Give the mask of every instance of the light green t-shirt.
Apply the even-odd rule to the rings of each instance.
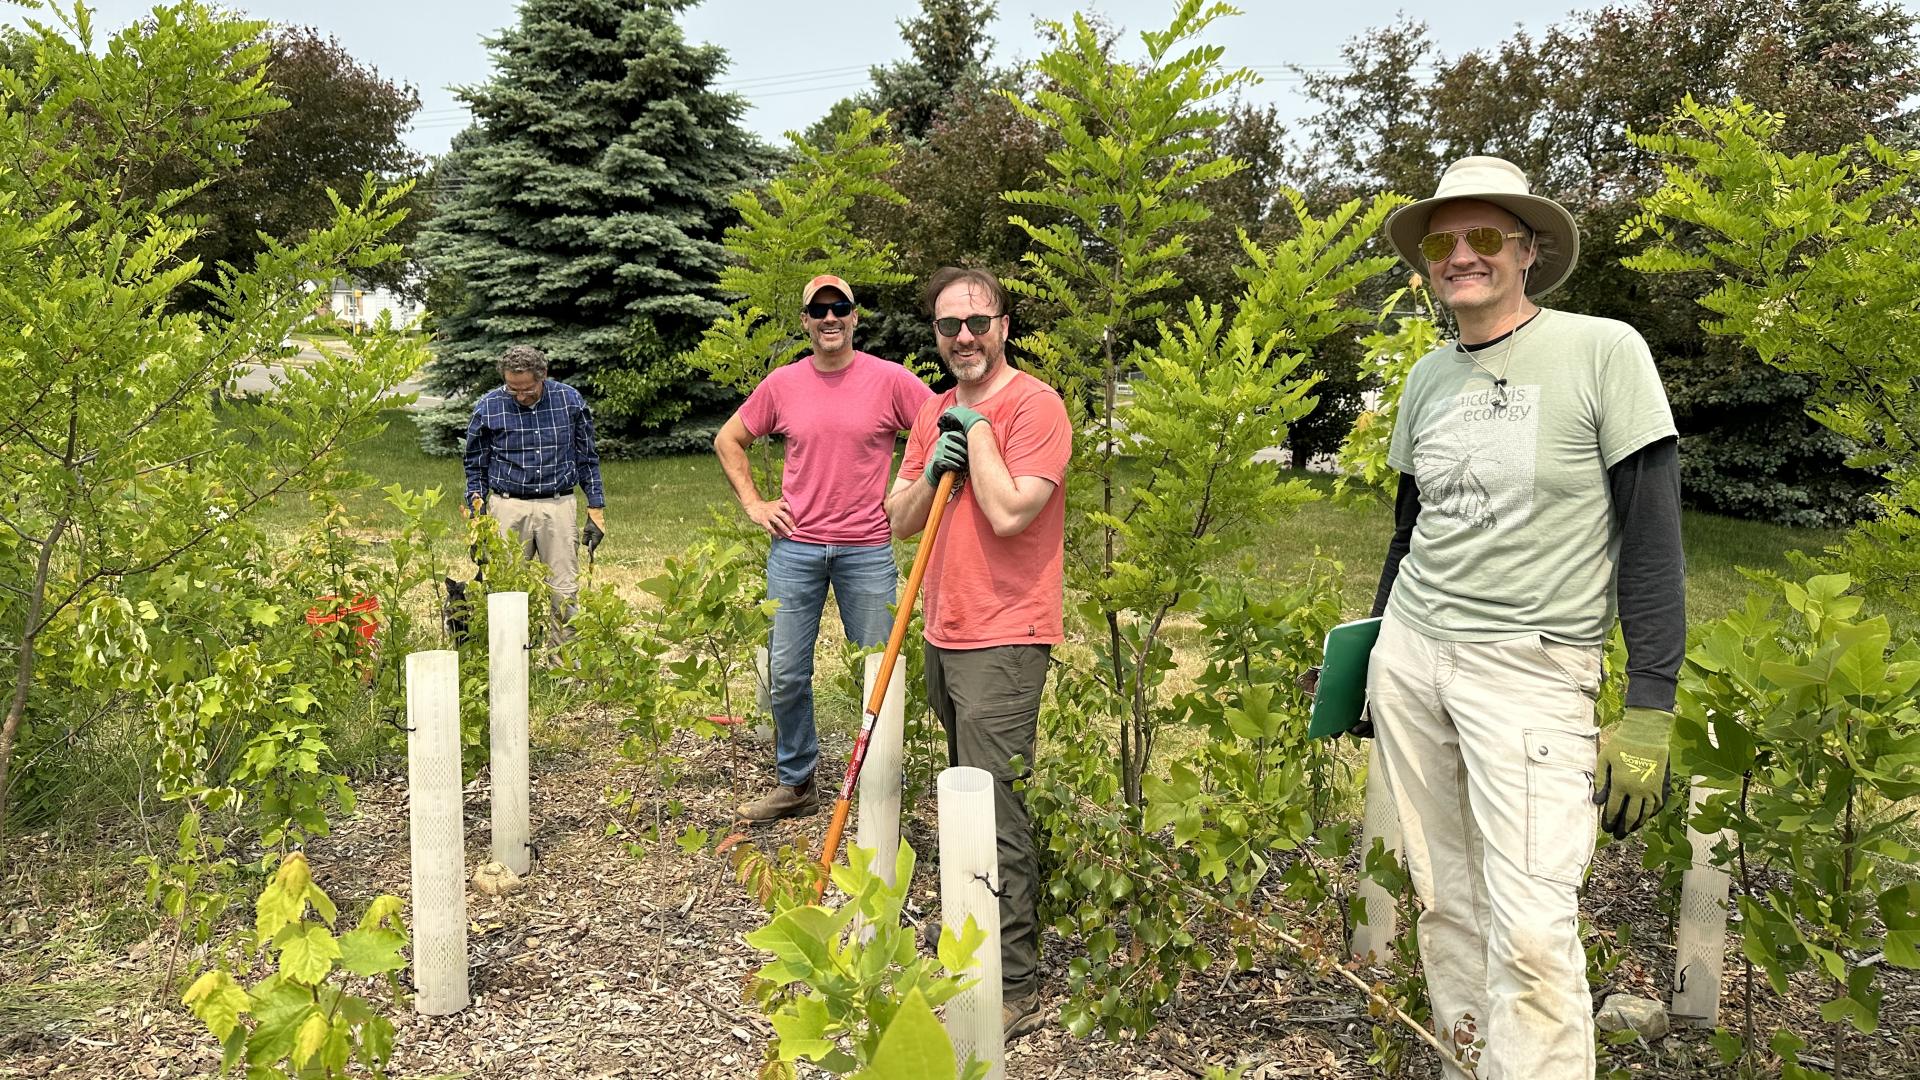
[[[1391,591],[1389,610],[1422,633],[1444,640],[1490,641],[1536,632],[1561,642],[1591,646],[1603,642],[1615,619],[1614,573],[1619,549],[1606,470],[1649,443],[1677,433],[1662,384],[1644,339],[1627,324],[1544,309],[1512,337],[1471,355],[1450,344],[1421,357],[1408,377],[1389,453],[1391,467],[1417,478],[1422,504],[1410,546]],[[1495,408],[1495,374],[1506,377],[1506,405]]]

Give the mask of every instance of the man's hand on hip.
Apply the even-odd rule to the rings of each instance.
[[[1669,711],[1629,706],[1621,720],[1601,732],[1593,801],[1602,807],[1600,825],[1618,840],[1645,824],[1664,803],[1670,776],[1670,741],[1674,715]]]
[[[742,505],[751,520],[774,537],[785,538],[793,532],[794,524],[790,509],[783,497],[770,500],[750,500]]]
[[[937,486],[940,478],[944,473],[953,472],[963,478],[967,470],[968,454],[965,432],[958,429],[946,430],[937,440],[929,456],[924,475],[928,484]]]

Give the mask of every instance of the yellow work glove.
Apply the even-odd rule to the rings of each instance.
[[[1593,802],[1601,807],[1600,826],[1618,840],[1647,822],[1664,805],[1670,774],[1670,741],[1674,717],[1673,712],[1641,707],[1628,707],[1620,721],[1601,732]]]

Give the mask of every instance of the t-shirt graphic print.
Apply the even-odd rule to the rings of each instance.
[[[1421,432],[1414,460],[1415,474],[1422,495],[1423,513],[1435,513],[1451,520],[1450,524],[1479,530],[1523,525],[1532,518],[1538,452],[1541,387],[1531,385],[1508,388],[1504,405],[1493,388],[1470,389],[1457,395],[1449,408],[1438,410],[1431,427]]]
[[[1387,605],[1395,616],[1430,638],[1488,641],[1534,634],[1573,645],[1599,644],[1612,627],[1617,547],[1607,470],[1635,450],[1676,432],[1656,367],[1641,335],[1621,322],[1542,309],[1492,361],[1508,385],[1496,387],[1494,375],[1450,343],[1417,360],[1404,386],[1388,458],[1394,469],[1414,476],[1422,509]]]

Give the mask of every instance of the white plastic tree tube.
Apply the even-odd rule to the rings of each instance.
[[[755,649],[754,666],[758,720],[752,734],[754,741],[761,745],[772,745],[775,740],[775,730],[772,720],[772,704],[770,678],[770,652],[766,646],[760,646]]]
[[[1689,826],[1687,832],[1692,852],[1692,865],[1683,873],[1683,890],[1676,939],[1676,954],[1670,1014],[1692,1027],[1717,1028],[1726,943],[1730,875],[1712,863],[1712,850],[1725,834],[1706,835]],[[1689,820],[1711,791],[1696,783],[1691,789],[1688,811]]]
[[[855,844],[874,852],[874,870],[890,885],[897,884],[893,879],[899,843],[905,700],[904,681],[905,664],[895,663],[859,779],[858,821]],[[867,655],[861,702],[870,702],[882,658],[880,654]]]
[[[937,780],[942,916],[945,927],[959,934],[969,916],[986,935],[967,974],[978,982],[954,998],[948,1009],[948,1026],[958,1062],[964,1064],[970,1057],[989,1064],[989,1080],[1004,1078],[999,902],[995,892],[999,887],[994,806],[994,781],[990,773],[976,767],[962,766],[945,769]]]
[[[530,866],[529,829],[528,632],[528,593],[502,592],[488,594],[490,741],[490,772],[492,795],[491,858],[519,875],[526,875]]]
[[[1381,763],[1377,740],[1371,740],[1363,814],[1364,823],[1360,851],[1362,866],[1357,890],[1365,906],[1366,922],[1353,928],[1350,953],[1359,960],[1372,954],[1380,964],[1392,959],[1397,925],[1396,898],[1364,874],[1365,859],[1376,838],[1380,839],[1389,853],[1398,853],[1401,839],[1397,809]]]
[[[411,856],[413,957],[416,1010],[425,1015],[447,1015],[469,1005],[465,863],[457,651],[438,650],[412,653],[406,658],[406,685],[409,732],[409,817]]]

